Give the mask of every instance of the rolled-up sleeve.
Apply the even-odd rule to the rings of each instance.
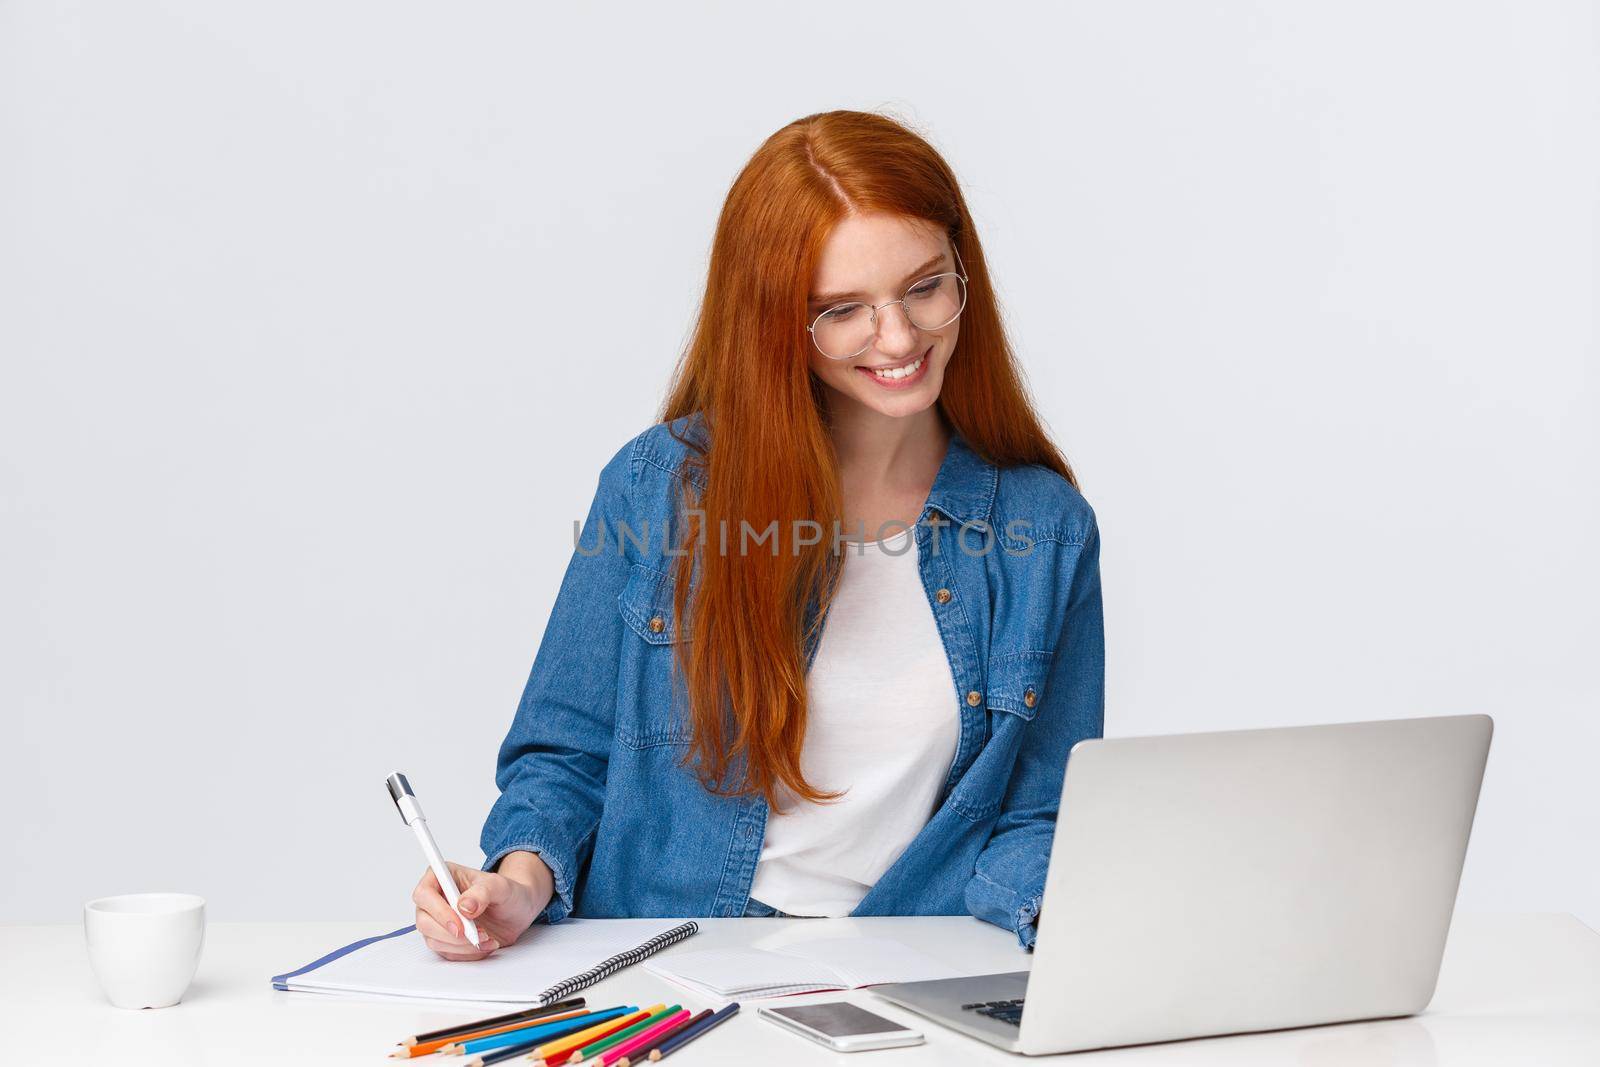
[[[634,474],[632,441],[606,464],[552,609],[512,723],[498,753],[495,781],[501,792],[484,823],[480,843],[485,856],[483,870],[492,870],[512,851],[536,851],[554,874],[555,896],[534,921],[559,922],[573,911],[577,879],[591,853],[604,802],[609,751],[614,733],[616,675],[623,624],[615,601],[625,585],[631,564],[620,549],[619,527],[630,522]]]
[[[1025,732],[1018,760],[990,840],[978,857],[966,891],[966,904],[972,915],[1016,932],[1021,947],[1033,949],[1065,769],[1071,748],[1079,741],[1104,735],[1104,635],[1099,560],[1099,530],[1092,513],[1082,545],[1064,547],[1076,551],[1076,559],[1063,559],[1058,582],[1071,583],[1059,592],[1057,602],[1066,605],[1039,709]]]

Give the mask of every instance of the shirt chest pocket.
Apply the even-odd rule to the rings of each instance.
[[[990,653],[986,692],[980,696],[988,714],[988,737],[950,796],[951,807],[970,820],[983,821],[999,815],[1028,726],[1043,705],[1046,684],[1053,658],[1052,652],[1027,650],[1005,653]]]
[[[632,748],[687,744],[692,739],[685,690],[675,674],[673,658],[688,635],[673,606],[676,584],[674,577],[636,562],[616,603],[626,627],[619,666],[616,726],[616,738]]]

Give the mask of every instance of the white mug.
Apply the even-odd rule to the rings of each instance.
[[[91,965],[107,998],[117,1007],[132,1009],[163,1007],[179,1003],[196,972],[204,938],[204,899],[195,895],[174,893],[151,893],[104,897],[84,904],[85,931]]]

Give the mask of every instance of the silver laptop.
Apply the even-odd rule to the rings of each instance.
[[[1045,1054],[1418,1013],[1433,996],[1493,729],[1489,716],[1468,715],[1347,724],[1085,741],[1075,746],[1068,762],[1030,972],[877,986],[875,995],[1013,1052]]]

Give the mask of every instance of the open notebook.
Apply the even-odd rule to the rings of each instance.
[[[719,999],[737,997],[745,999],[857,988],[876,984],[960,977],[966,974],[894,939],[869,937],[819,939],[791,944],[777,950],[747,949],[711,949],[677,953],[645,964],[645,969],[701,995]]]
[[[698,923],[675,919],[568,919],[556,924],[535,924],[517,942],[471,964],[444,960],[428,948],[413,926],[344,946],[301,968],[272,978],[273,985],[279,990],[526,1004],[554,1003],[698,931]]]

